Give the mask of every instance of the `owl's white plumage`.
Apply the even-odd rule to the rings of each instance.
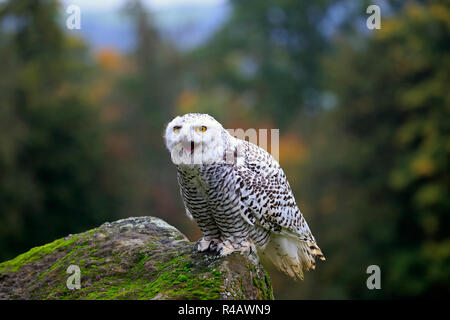
[[[257,249],[266,256],[280,269],[292,277],[303,278],[303,270],[315,269],[315,258],[325,259],[297,205],[286,177],[278,162],[265,150],[251,143],[233,137],[211,116],[204,114],[187,114],[170,121],[165,132],[165,141],[173,162],[176,164],[180,190],[188,216],[197,222],[204,236],[196,243],[199,251],[212,250],[221,255],[226,255],[234,251],[251,252]]]

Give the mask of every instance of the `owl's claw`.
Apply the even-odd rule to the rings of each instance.
[[[246,243],[239,248],[235,249],[232,245],[228,245],[224,243],[219,243],[217,247],[217,251],[216,256],[221,257],[227,256],[228,255],[234,252],[239,252],[240,254],[247,255],[251,261],[259,261],[256,248],[254,244],[252,243]]]
[[[198,252],[212,251],[216,251],[217,247],[217,240],[213,239],[211,240],[207,240],[202,237],[196,242],[195,247]]]
[[[217,250],[216,255],[222,257],[226,256],[230,254],[235,251],[237,251],[232,247],[234,246],[223,244],[225,243],[219,243],[217,246]]]
[[[214,254],[218,257],[223,257],[227,256],[235,251],[248,256],[251,258],[254,256],[257,256],[256,248],[253,243],[246,242],[242,242],[240,247],[236,248],[228,241],[221,242],[220,240],[216,239],[207,240],[203,237],[197,241],[195,245],[195,249],[199,252],[210,252]]]
[[[209,245],[208,250],[212,252],[216,252],[217,250],[218,245],[216,241],[212,240],[214,241],[211,241]]]

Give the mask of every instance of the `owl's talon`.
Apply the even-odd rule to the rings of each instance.
[[[223,244],[225,243],[219,243],[217,247],[217,255],[223,257],[228,255],[235,251],[237,251],[232,247],[234,246]]]
[[[215,252],[217,249],[217,244],[214,240],[212,241],[211,241],[208,247],[208,251]]]
[[[199,252],[211,251],[215,251],[217,247],[217,240],[213,239],[211,240],[207,240],[202,237],[197,241],[195,245],[195,249]]]

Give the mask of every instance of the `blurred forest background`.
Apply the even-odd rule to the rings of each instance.
[[[305,281],[295,283],[268,265],[277,299],[369,299],[449,297],[450,277],[449,197],[450,107],[450,1],[375,1],[381,8],[381,29],[372,31],[366,28],[368,1],[334,0],[262,0],[228,1],[230,12],[226,21],[203,43],[188,50],[181,50],[158,30],[152,13],[138,1],[128,1],[119,12],[132,23],[136,43],[128,52],[107,48],[95,50],[81,37],[65,27],[65,7],[57,1],[1,0],[0,5],[0,261],[8,260],[33,247],[125,217],[144,215],[158,216],[177,227],[193,241],[200,237],[199,229],[185,216],[176,181],[176,174],[162,140],[163,128],[173,116],[190,112],[207,112],[223,123],[225,128],[280,128],[280,163],[288,177],[299,205],[328,260],[305,276]],[[381,268],[381,290],[368,290],[366,268],[373,263]]]

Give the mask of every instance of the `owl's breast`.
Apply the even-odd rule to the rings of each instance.
[[[179,167],[179,172],[181,176],[181,181],[180,181],[184,188],[188,190],[192,193],[194,193],[203,197],[207,197],[209,186],[207,180],[202,171],[200,167],[183,167]]]
[[[221,213],[224,211],[223,204],[229,203],[231,196],[235,197],[235,187],[232,176],[234,173],[232,168],[222,165],[210,165],[198,167],[196,170],[191,169],[187,170],[181,170],[181,182],[185,191],[185,195],[189,197],[189,201],[187,201],[187,205],[194,216],[200,202],[201,203],[209,208],[211,214]]]

